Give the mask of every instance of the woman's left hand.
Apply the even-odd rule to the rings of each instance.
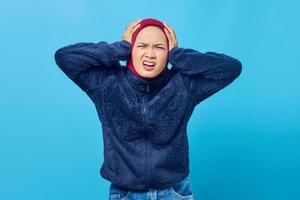
[[[178,42],[176,37],[175,30],[168,25],[164,22],[162,23],[164,24],[166,28],[164,28],[164,30],[168,38],[169,44],[169,50],[170,52],[172,48],[177,47],[178,47]]]

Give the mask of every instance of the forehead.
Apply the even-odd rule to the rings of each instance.
[[[138,33],[136,40],[136,42],[146,42],[144,43],[151,42],[159,42],[166,43],[166,38],[163,32],[159,27],[153,26],[148,26],[144,28]]]

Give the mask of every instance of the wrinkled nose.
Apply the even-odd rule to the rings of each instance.
[[[148,50],[146,53],[146,57],[151,58],[155,58],[156,56],[153,50]]]

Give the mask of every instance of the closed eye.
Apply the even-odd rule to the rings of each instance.
[[[139,45],[136,47],[146,47],[146,45]],[[163,47],[156,47],[160,49],[166,49]]]

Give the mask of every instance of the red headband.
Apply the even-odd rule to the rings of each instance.
[[[142,77],[135,69],[133,64],[132,57],[132,50],[137,36],[140,31],[147,26],[151,26],[150,25],[159,27],[162,30],[166,37],[167,38],[167,36],[164,31],[165,26],[164,25],[161,21],[151,18],[146,18],[148,19],[144,19],[140,22],[139,23],[140,25],[134,33],[133,33],[131,41],[131,52],[129,58],[128,58],[126,63],[128,68],[135,74],[140,77]],[[167,41],[167,49],[169,49],[169,45],[168,38]],[[165,70],[166,70],[167,64],[166,64],[165,68],[161,73]]]

